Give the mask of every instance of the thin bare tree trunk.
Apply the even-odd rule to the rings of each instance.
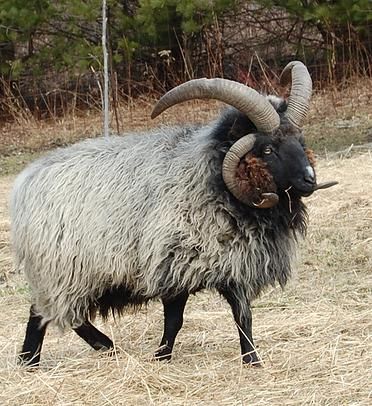
[[[106,15],[107,9],[106,0],[102,0],[102,44],[104,64],[104,82],[103,109],[103,113],[104,129],[103,127],[104,136],[109,136],[109,81],[108,62],[107,39],[107,13]]]

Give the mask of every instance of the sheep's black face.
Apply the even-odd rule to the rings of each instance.
[[[252,151],[253,155],[263,160],[267,166],[268,170],[272,176],[277,188],[278,192],[288,190],[297,195],[302,196],[309,196],[315,190],[316,180],[315,172],[313,167],[309,160],[302,137],[293,135],[285,137],[258,136]]]

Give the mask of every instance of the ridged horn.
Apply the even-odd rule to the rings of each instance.
[[[261,198],[263,199],[258,203],[253,203],[253,206],[257,208],[271,208],[277,204],[278,204],[279,200],[279,196],[275,193],[269,192],[271,193],[262,193]]]
[[[330,181],[328,182],[324,182],[316,185],[314,191],[322,189],[325,189],[336,185],[339,183],[336,181]]]
[[[312,91],[312,81],[309,73],[305,65],[299,61],[291,61],[284,69],[281,74],[280,79],[281,84],[285,85],[292,81],[290,94],[288,101],[288,106],[285,115],[292,124],[299,128],[301,128],[308,113]]]
[[[246,115],[255,125],[258,131],[269,133],[273,131],[279,127],[280,123],[279,115],[271,104],[261,95],[253,89],[243,84],[229,80],[220,78],[209,79],[204,78],[191,80],[174,88],[161,97],[155,106],[150,118],[154,118],[172,106],[185,101],[195,99],[215,99],[226,103],[236,108]]]
[[[278,196],[274,193],[263,193],[261,196],[262,200],[259,202],[252,202],[249,197],[242,193],[237,180],[236,173],[237,168],[242,157],[248,153],[252,149],[256,139],[255,134],[248,134],[241,138],[236,142],[235,142],[226,154],[222,166],[222,173],[225,184],[231,193],[240,201],[252,207],[261,208],[270,208],[277,204],[279,200]]]

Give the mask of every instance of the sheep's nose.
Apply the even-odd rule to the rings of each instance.
[[[315,173],[312,167],[311,166],[307,166],[309,167],[306,167],[306,172],[304,178],[305,182],[312,184],[315,184],[316,180],[315,177]]]

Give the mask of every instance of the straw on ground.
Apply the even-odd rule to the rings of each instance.
[[[172,364],[153,362],[151,357],[162,331],[162,311],[160,303],[153,303],[136,314],[128,313],[122,319],[97,325],[114,338],[118,353],[112,357],[94,352],[72,332],[62,335],[52,327],[47,333],[40,370],[30,373],[16,365],[16,355],[21,346],[29,307],[28,291],[22,276],[13,272],[10,252],[7,196],[13,177],[0,177],[0,304],[2,311],[0,322],[0,405],[7,405],[209,405],[297,405],[301,404],[354,405],[370,405],[372,393],[372,321],[371,317],[372,257],[371,225],[372,221],[372,154],[368,152],[341,159],[320,160],[318,167],[319,179],[338,179],[341,185],[308,198],[310,225],[307,240],[302,243],[297,273],[283,293],[279,288],[270,290],[254,303],[255,338],[259,351],[265,362],[265,368],[243,367],[240,362],[238,337],[229,308],[223,300],[213,293],[198,294],[187,304],[184,327],[178,338]]]

